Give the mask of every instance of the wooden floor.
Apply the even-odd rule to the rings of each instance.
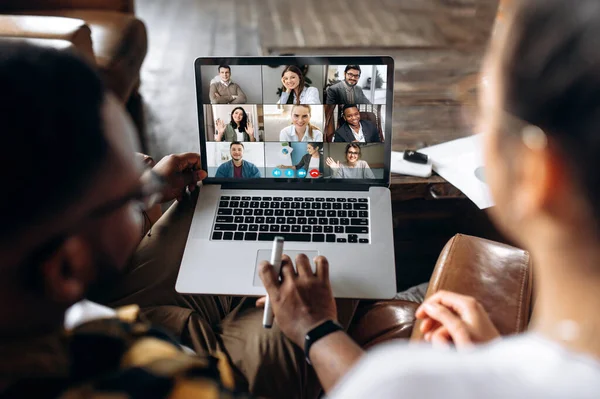
[[[149,51],[142,70],[142,93],[146,102],[147,132],[150,153],[156,157],[173,152],[199,150],[193,60],[199,56],[251,55],[290,53],[303,54],[384,54],[393,56],[396,63],[395,102],[393,128],[395,149],[418,148],[470,134],[469,124],[464,122],[462,108],[456,92],[456,83],[477,71],[485,44],[488,38],[498,0],[305,0],[301,2],[288,0],[137,0],[137,14],[147,25],[149,37]]]

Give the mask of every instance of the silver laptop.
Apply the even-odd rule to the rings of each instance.
[[[334,296],[344,298],[384,299],[393,297],[396,291],[392,211],[389,187],[390,171],[394,64],[390,57],[263,57],[197,58],[195,68],[202,167],[210,174],[201,187],[175,289],[181,293],[243,295],[265,295],[265,290],[258,276],[258,263],[269,258],[274,237],[285,238],[284,252],[293,258],[300,253],[306,253],[311,260],[319,254],[328,258]]]

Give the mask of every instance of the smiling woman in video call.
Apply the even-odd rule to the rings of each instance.
[[[236,141],[240,142],[247,141],[254,142],[257,140],[254,136],[254,127],[243,107],[235,107],[231,113],[231,119],[229,124],[225,124],[225,122],[219,118],[215,122],[217,133],[215,136],[215,141],[221,141],[232,142]]]
[[[305,78],[300,68],[294,65],[289,65],[283,70],[281,80],[283,86],[281,95],[277,104],[305,104],[316,105],[321,104],[321,102],[318,89],[314,87],[305,87]]]
[[[374,179],[375,177],[368,164],[366,161],[360,159],[361,155],[361,146],[355,143],[351,143],[346,146],[345,153],[346,161],[342,162],[336,161],[330,157],[327,158],[326,163],[332,170],[332,178]]]
[[[308,105],[301,104],[303,105],[294,105],[290,111],[292,124],[289,126],[281,130],[280,135],[280,141],[293,142],[323,142],[323,136],[322,132],[318,130],[318,128],[310,123],[311,113],[311,107]]]

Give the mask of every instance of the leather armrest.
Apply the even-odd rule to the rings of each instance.
[[[406,339],[410,338],[415,320],[415,315],[416,310],[420,304],[415,302],[400,300],[388,300],[390,301],[368,302],[361,302],[354,316],[354,321],[350,326],[347,333],[362,347],[366,349],[379,343],[389,341],[395,339]]]
[[[453,237],[442,250],[431,278],[425,299],[440,290],[447,290],[475,297],[489,313],[493,322],[503,336],[524,331],[529,321],[532,296],[532,271],[531,262],[528,252],[503,244],[479,238],[459,234]],[[385,301],[360,303],[353,322],[348,331],[349,335],[360,345],[365,348],[387,341],[401,338],[422,339],[414,314],[420,303],[403,300]]]
[[[44,10],[67,9],[87,9],[104,10],[117,11],[127,13],[134,13],[134,0],[5,0],[0,3],[0,11],[7,11]]]
[[[73,44],[79,53],[90,61],[95,62],[94,54],[92,46],[91,31],[84,21],[77,19],[60,17],[40,16],[6,15],[0,15],[0,37],[5,37],[29,39],[45,39],[67,41]]]
[[[511,246],[479,238],[458,234],[448,242],[441,253],[431,278],[426,297],[426,299],[441,289],[471,296],[478,300],[487,311],[496,327],[503,336],[523,332],[529,323],[533,286],[531,260],[528,252]],[[412,333],[411,340],[422,340],[418,320]]]

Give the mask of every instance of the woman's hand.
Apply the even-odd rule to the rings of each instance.
[[[286,85],[283,77],[282,76],[281,81],[283,86],[282,91],[288,93],[289,91]]]
[[[217,134],[215,137],[215,141],[222,141],[224,133],[226,129],[226,125],[220,118],[216,120],[216,126]]]
[[[340,163],[339,161],[335,161],[330,157],[329,156],[326,160],[326,163],[329,167],[334,168],[338,168],[340,167]]]
[[[254,129],[253,124],[249,121],[248,121],[246,126],[245,131],[249,136],[249,138],[251,142],[255,142],[256,140],[254,136]]]
[[[426,341],[430,342],[435,345],[447,346],[452,342],[458,348],[469,347],[479,343],[485,343],[499,337],[500,334],[493,324],[486,311],[483,307],[475,298],[446,291],[439,291],[424,302],[417,310],[416,315],[417,319],[423,320],[420,327]]]

